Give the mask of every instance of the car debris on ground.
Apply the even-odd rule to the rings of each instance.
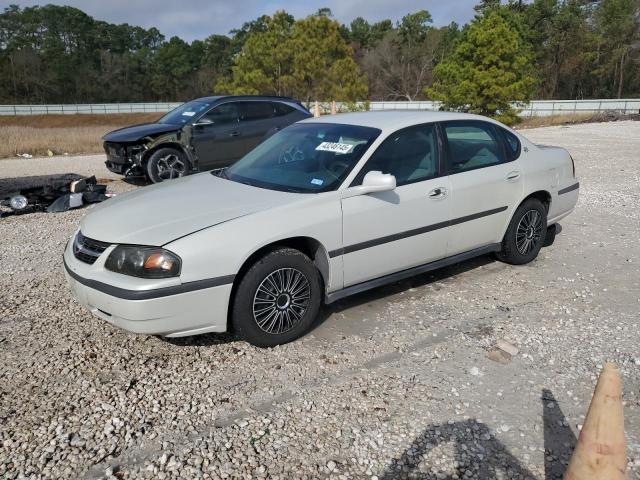
[[[38,212],[57,213],[80,207],[87,204],[99,203],[115,195],[108,190],[106,185],[98,183],[95,176],[85,177],[74,174],[63,174],[65,175],[45,176],[23,179],[21,180],[31,180],[28,186],[18,187],[13,183],[14,178],[0,181],[0,217]]]

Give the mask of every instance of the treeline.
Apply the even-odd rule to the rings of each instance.
[[[395,23],[389,20],[372,23],[358,17],[348,25],[340,25],[326,8],[306,18],[295,19],[284,11],[252,20],[226,35],[215,35],[188,43],[175,36],[167,40],[158,30],[96,20],[76,8],[50,5],[24,8],[9,5],[0,16],[0,103],[51,103],[177,101],[214,93],[253,93],[291,95],[304,100],[394,100],[441,99],[452,108],[462,108],[483,113],[505,110],[505,100],[631,97],[640,95],[640,0],[510,0],[506,4],[496,0],[483,0],[476,8],[476,16],[469,24],[434,27],[429,11],[411,12]]]

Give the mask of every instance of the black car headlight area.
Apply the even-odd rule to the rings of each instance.
[[[137,246],[120,245],[113,250],[105,262],[105,268],[111,271],[136,277],[153,279],[174,277],[179,276],[181,269],[181,259],[175,254],[162,248]]]

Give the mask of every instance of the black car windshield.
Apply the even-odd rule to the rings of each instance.
[[[159,119],[158,123],[178,125],[183,125],[192,120],[198,115],[208,108],[212,104],[198,101],[192,101],[184,104],[171,111]]]
[[[310,193],[334,190],[341,184],[366,151],[381,132],[377,129],[359,126],[325,123],[303,123],[292,125],[272,136],[222,173],[224,178],[258,187],[291,192]]]

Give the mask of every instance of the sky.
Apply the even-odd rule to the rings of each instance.
[[[10,4],[16,4],[22,7],[51,3],[79,8],[95,18],[113,23],[126,23],[147,28],[156,27],[168,38],[175,35],[185,40],[203,39],[212,34],[228,34],[230,30],[240,27],[244,22],[254,19],[263,14],[272,15],[275,11],[283,9],[298,18],[314,13],[321,7],[329,7],[338,21],[342,23],[348,23],[359,15],[371,22],[389,18],[395,21],[408,13],[424,9],[431,11],[436,26],[448,25],[452,20],[462,25],[470,20],[474,15],[473,7],[479,0],[300,0],[296,1],[274,0],[68,0],[64,1],[48,0],[0,0],[2,9]]]

